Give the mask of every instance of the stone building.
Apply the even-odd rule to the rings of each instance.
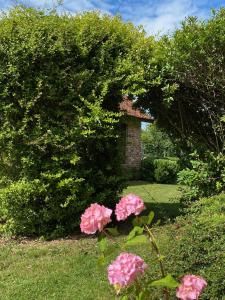
[[[132,102],[128,97],[124,97],[124,101],[120,103],[120,111],[124,113],[124,117],[122,118],[121,127],[122,144],[123,168],[127,171],[129,171],[130,177],[138,178],[141,164],[142,149],[141,148],[141,122],[146,122],[150,123],[154,120],[152,116],[144,113],[137,109],[133,108]]]

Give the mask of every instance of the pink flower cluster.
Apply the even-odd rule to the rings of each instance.
[[[124,220],[129,216],[132,214],[139,215],[145,208],[144,203],[141,198],[133,194],[129,194],[121,198],[120,202],[116,205],[115,213],[118,221],[123,220]]]
[[[176,294],[177,298],[181,299],[182,300],[197,300],[199,297],[202,291],[206,286],[207,284],[205,280],[202,277],[193,275],[186,275],[182,278],[182,282],[181,284],[177,290]]]
[[[129,253],[121,253],[112,264],[109,265],[108,270],[108,278],[111,285],[122,287],[127,286],[134,282],[138,276],[139,275],[143,274],[146,268],[147,268],[147,264],[142,260],[142,258],[136,255]]]
[[[84,213],[81,217],[81,221],[80,226],[81,231],[87,234],[94,234],[97,230],[102,231],[105,225],[111,222],[111,218],[112,210],[105,207],[96,203],[95,203],[86,209]],[[133,214],[137,215],[145,209],[144,202],[138,196],[131,194],[122,197],[120,201],[116,206],[115,213],[118,221],[126,219],[129,215]]]
[[[111,222],[111,218],[112,210],[105,207],[96,203],[92,204],[91,205],[91,206],[86,209],[84,213],[81,217],[81,221],[80,226],[81,231],[87,234],[94,234],[97,230],[102,231],[105,225]]]

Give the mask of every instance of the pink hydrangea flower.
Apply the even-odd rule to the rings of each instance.
[[[141,198],[133,194],[129,194],[121,198],[120,202],[116,205],[115,213],[118,221],[123,220],[125,220],[128,216],[132,214],[139,215],[145,208],[144,203]]]
[[[131,253],[121,253],[112,264],[109,265],[108,270],[108,279],[110,283],[111,284],[118,288],[123,288],[121,287],[127,286],[134,282],[139,275],[143,274],[146,268],[147,268],[147,264],[143,261],[141,257],[138,256]]]
[[[95,204],[91,204],[91,206],[86,209],[84,213],[81,217],[81,222],[80,227],[81,231],[87,234],[94,234],[97,230],[102,231],[105,225],[111,222],[111,218],[112,210],[105,207],[105,206],[94,203]]]
[[[206,287],[207,283],[202,277],[193,275],[186,275],[182,278],[182,282],[181,284],[178,288],[176,294],[177,298],[184,300],[197,300],[199,297],[203,289]]]

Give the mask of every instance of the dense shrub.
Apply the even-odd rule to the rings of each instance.
[[[182,190],[183,193],[181,201],[183,203],[184,207],[200,197],[208,196],[219,193],[225,189],[225,157],[222,153],[217,155],[207,151],[201,159],[197,153],[190,154],[191,159],[190,160],[191,167],[184,169],[178,173],[178,182],[183,185]]]
[[[155,159],[150,156],[143,159],[142,162],[141,175],[143,180],[146,180],[151,182],[154,181],[158,183],[172,183],[176,182],[177,174],[180,168],[178,158],[165,158]]]
[[[154,162],[154,177],[156,181],[156,182],[163,183],[172,183],[176,181],[176,177],[179,170],[179,162],[177,161],[179,160],[167,158],[169,159],[155,159]]]
[[[208,299],[218,300],[222,300],[225,293],[225,225],[225,195],[223,192],[222,194],[208,198],[204,198],[194,204],[190,207],[186,216],[179,219],[181,236],[176,242],[176,247],[169,253],[169,260],[171,263],[171,267],[177,275],[181,275],[186,272],[187,273],[198,274],[206,278],[208,285],[201,299],[210,300]]]
[[[148,157],[143,158],[141,164],[141,179],[151,182],[155,181],[154,180],[154,158],[150,157],[146,156]]]
[[[39,180],[29,181],[21,180],[11,184],[6,188],[0,189],[0,200],[2,208],[2,220],[7,219],[7,221],[4,229],[10,234],[14,234],[18,232],[22,232],[25,234],[30,234],[38,232],[39,228],[41,228],[43,223],[46,222],[48,217],[47,210],[44,209],[44,205],[40,203],[45,200],[44,196],[46,191],[45,190],[45,186],[43,186]],[[40,208],[37,211],[37,205]]]
[[[117,142],[118,105],[125,90],[135,91],[134,85],[141,76],[143,54],[152,49],[142,32],[129,23],[123,23],[119,17],[112,17],[95,12],[91,12],[73,16],[67,15],[58,16],[55,12],[45,12],[29,8],[17,7],[0,18],[0,144],[0,172],[9,184],[2,185],[0,207],[6,223],[5,228],[16,234],[63,232],[71,231],[79,222],[79,214],[92,202],[106,202],[110,207],[123,186],[121,177],[119,153]],[[148,50],[143,51],[146,44]]]

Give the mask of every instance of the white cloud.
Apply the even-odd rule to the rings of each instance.
[[[207,9],[200,8],[200,1],[195,5],[196,1],[184,0],[170,0],[154,2],[153,4],[149,1],[146,0],[144,4],[140,5],[140,8],[137,4],[135,8],[127,7],[123,6],[123,15],[128,19],[132,21],[137,25],[142,25],[148,34],[161,34],[166,33],[175,29],[186,16],[194,15],[200,18],[207,18],[209,13]]]
[[[195,1],[191,0],[141,0],[137,1],[127,0],[115,0],[110,2],[106,0],[65,0],[63,5],[65,9],[74,12],[94,9],[98,9],[104,12],[120,13],[125,20],[131,21],[136,25],[142,25],[148,34],[163,34],[176,28],[184,18],[190,15],[195,15],[201,18],[206,18],[208,15],[208,10],[203,9],[206,1],[204,0]]]

